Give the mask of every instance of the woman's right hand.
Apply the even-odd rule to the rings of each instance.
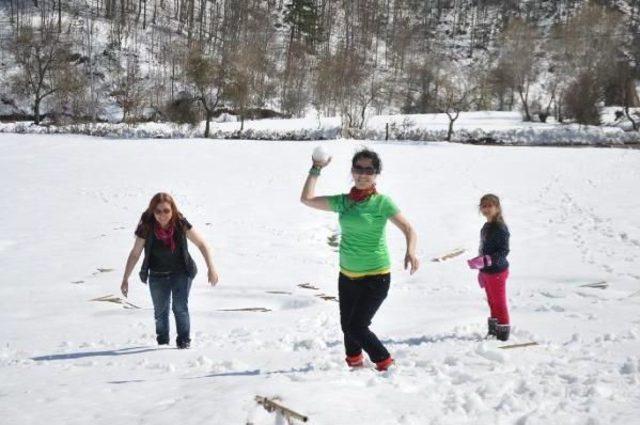
[[[121,287],[120,286],[121,291],[125,298],[128,294],[128,288],[129,284],[128,283],[128,279],[124,279],[122,282]]]
[[[208,271],[208,282],[209,282],[211,286],[216,286],[219,280],[219,277],[215,268],[210,268]]]
[[[331,162],[332,158],[333,157],[330,157],[324,161],[319,161],[312,158],[313,166],[321,169],[325,167]]]

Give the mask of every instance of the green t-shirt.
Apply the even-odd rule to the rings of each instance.
[[[362,273],[389,268],[391,263],[387,246],[385,231],[387,220],[398,213],[399,209],[387,195],[375,194],[365,201],[357,203],[349,199],[347,193],[328,197],[329,207],[339,214],[339,221],[341,229],[340,256],[340,268],[348,272]]]

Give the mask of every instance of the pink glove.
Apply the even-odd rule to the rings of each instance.
[[[473,269],[482,269],[482,268],[491,266],[492,263],[491,258],[488,254],[483,256],[479,256],[474,258],[467,261],[470,268]]]

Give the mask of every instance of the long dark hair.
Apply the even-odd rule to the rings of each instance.
[[[179,232],[183,230],[180,225],[181,220],[184,216],[179,210],[173,198],[170,194],[163,192],[155,194],[150,201],[147,209],[142,213],[139,225],[142,226],[142,233],[145,235],[149,235],[152,231],[157,222],[155,218],[154,212],[158,205],[162,203],[167,203],[170,205],[172,212],[172,216],[169,225],[175,227]]]
[[[489,193],[482,196],[478,208],[479,206],[479,210],[483,204],[489,204],[494,206],[497,208],[498,212],[495,217],[492,218],[491,222],[496,223],[506,224],[503,215],[503,213],[499,197],[497,195]]]

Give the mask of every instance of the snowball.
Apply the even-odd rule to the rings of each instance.
[[[315,161],[321,162],[325,162],[329,157],[329,156],[326,150],[321,146],[317,146],[314,150],[312,154],[312,159]]]

